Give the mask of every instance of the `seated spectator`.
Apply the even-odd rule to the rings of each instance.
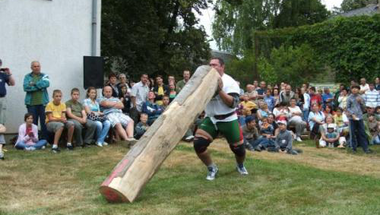
[[[165,95],[162,100],[163,104],[162,104],[161,108],[163,112],[166,110],[170,103],[170,99],[169,96]]]
[[[149,92],[148,96],[148,100],[144,103],[142,109],[142,113],[146,113],[148,116],[148,124],[151,125],[152,125],[155,120],[161,115],[163,111],[161,107],[153,101],[155,101],[155,93],[153,92]]]
[[[173,83],[175,87],[176,82],[175,77],[171,75],[169,75],[168,78],[168,85],[170,85],[170,83]]]
[[[119,98],[122,103],[123,103],[124,107],[122,110],[123,113],[128,114],[129,114],[131,106],[130,93],[129,95],[128,89],[126,85],[122,85],[120,86],[119,87]]]
[[[273,91],[273,96],[275,100],[275,104],[274,107],[278,104],[280,103],[279,90],[278,88],[274,88]]]
[[[340,107],[339,106],[336,110],[334,116],[333,114],[334,121],[337,126],[338,131],[341,136],[347,136],[349,133],[349,121],[346,115]]]
[[[372,141],[373,136],[377,129],[377,121],[375,115],[375,107],[373,106],[367,106],[366,109],[367,113],[363,114],[363,121],[365,129],[366,136],[370,144]]]
[[[264,101],[260,100],[262,101],[259,101],[259,110],[257,112],[257,118],[261,121],[263,117],[268,118],[269,114],[271,113],[269,109],[268,110],[268,106]]]
[[[275,120],[275,116],[272,112],[270,115],[269,113],[268,119],[268,123],[273,127],[275,131],[278,129],[278,126]]]
[[[59,90],[53,90],[53,101],[49,102],[45,108],[45,112],[47,116],[46,119],[47,131],[54,133],[54,139],[52,149],[52,153],[58,153],[61,151],[58,147],[58,143],[65,127],[67,130],[67,150],[73,150],[72,141],[74,130],[74,125],[72,121],[68,121],[66,117],[66,105],[61,102],[62,96],[62,92]]]
[[[255,109],[257,109],[257,105],[252,101],[249,100],[249,96],[247,95],[243,95],[242,97],[243,101],[239,103],[238,111],[239,123],[242,125],[246,124],[245,123],[245,117],[252,115],[252,111]]]
[[[266,88],[266,83],[265,81],[261,81],[260,83],[260,87],[256,89],[258,95],[258,99],[263,99],[266,93],[267,87]]]
[[[119,93],[119,97],[121,96],[120,94],[122,94],[121,90],[122,92],[121,88],[124,87],[126,88],[126,92],[129,94],[131,91],[128,81],[128,80],[125,74],[123,74],[123,73],[119,75],[119,83],[117,85]]]
[[[176,85],[176,90],[178,94],[184,87],[190,79],[191,75],[190,71],[188,70],[184,70],[183,73],[183,80],[179,81]]]
[[[160,76],[160,75],[156,77],[156,85],[154,86],[153,91],[155,95],[155,100],[156,104],[161,106],[162,104],[162,97],[165,95],[169,95],[170,90],[168,86],[164,85],[163,81],[162,76]]]
[[[315,140],[317,148],[319,148],[319,141],[318,141],[320,134],[320,126],[324,124],[325,116],[322,111],[319,110],[319,106],[317,103],[313,103],[311,107],[312,109],[313,110],[309,113],[308,122],[309,120],[310,132],[310,138]]]
[[[112,97],[112,88],[106,85],[103,89],[103,93],[104,97],[99,100],[100,105],[103,109],[103,113],[104,113],[119,136],[122,140],[127,141],[128,145],[132,145],[137,141],[134,137],[134,121],[128,116],[122,113],[123,105],[121,101],[118,98]]]
[[[330,104],[326,104],[325,108],[324,108],[323,112],[325,116],[330,115],[334,115],[335,113],[334,114],[333,109],[331,105]]]
[[[290,107],[288,107],[289,111],[290,111],[289,126],[293,126],[295,127],[296,135],[296,139],[298,142],[302,142],[301,136],[303,132],[307,125],[307,124],[304,120],[303,122],[302,115],[303,115],[301,109],[296,105],[296,101],[294,98],[290,100]]]
[[[297,155],[302,152],[301,151],[296,149],[293,149],[293,144],[292,146],[293,141],[293,137],[291,132],[287,130],[287,122],[285,121],[277,121],[277,123],[279,126],[279,130],[275,138],[275,142],[274,140],[275,145],[274,150],[270,148],[268,151],[280,152],[284,152],[288,154],[295,155]]]
[[[261,137],[258,139],[257,146],[261,145],[260,146],[261,149],[264,149],[274,145],[274,140],[275,136],[274,135],[274,131],[275,131],[272,125],[268,123],[268,118],[264,117],[263,119],[262,117],[262,122],[260,126],[260,133]]]
[[[111,124],[110,122],[100,110],[100,106],[98,102],[96,101],[97,97],[97,93],[95,88],[93,87],[89,87],[87,91],[86,98],[83,103],[84,109],[87,115],[87,121],[93,121],[96,125],[96,145],[100,147],[102,147],[108,145],[108,143],[104,141],[108,134]]]
[[[272,112],[276,104],[276,100],[275,99],[272,95],[272,93],[271,89],[268,89],[267,88],[266,93],[263,99],[267,105],[270,112]]]
[[[245,144],[247,147],[247,149],[253,151],[251,150],[261,151],[261,146],[257,140],[259,139],[259,134],[254,117],[251,116],[247,116],[245,119],[245,125],[242,126],[242,130]]]
[[[282,103],[286,103],[284,104],[289,105],[290,101],[290,99],[295,98],[295,94],[292,90],[291,86],[290,85],[286,85],[285,90],[281,92],[279,96],[281,104]]]
[[[321,137],[319,141],[319,147],[324,147],[329,146],[327,147],[332,148],[338,145],[338,148],[344,148],[344,143],[345,145],[346,139],[343,137],[341,138],[336,125],[334,122],[333,116],[329,115],[330,116],[326,116],[326,123],[322,124],[320,132],[321,132]],[[338,144],[339,142],[339,146]]]
[[[170,91],[169,92],[169,97],[171,103],[175,98],[177,96],[176,87],[175,89],[175,85],[172,81],[170,84],[169,82],[169,87]]]
[[[376,145],[380,145],[380,123],[378,123],[377,126],[376,132],[373,138],[373,142],[372,143]]]
[[[76,146],[79,146],[84,147],[91,144],[94,140],[94,136],[96,129],[96,125],[95,121],[87,120],[87,115],[82,104],[79,102],[80,94],[79,89],[74,87],[71,91],[71,100],[70,100],[65,103],[66,107],[66,114],[68,118],[68,121],[72,122],[74,125],[74,132],[75,142]],[[84,130],[85,128],[85,132],[84,139],[82,135],[82,130]]]
[[[244,95],[248,96],[248,100],[251,101],[256,101],[258,94],[256,90],[255,91],[255,86],[253,85],[248,84],[246,87],[246,91]]]
[[[41,149],[45,147],[48,141],[44,140],[39,140],[38,137],[38,128],[37,126],[33,124],[33,115],[29,113],[26,113],[24,117],[24,122],[26,122],[19,126],[18,137],[15,146],[16,149],[31,151]]]
[[[135,132],[135,137],[136,139],[140,139],[143,135],[148,129],[150,127],[147,122],[148,122],[148,115],[146,113],[142,113],[140,116],[140,122],[136,125]]]
[[[273,114],[276,116],[276,120],[279,121],[287,121],[290,115],[290,113],[286,103],[284,102],[279,103],[281,104],[276,105],[275,109],[274,107]]]

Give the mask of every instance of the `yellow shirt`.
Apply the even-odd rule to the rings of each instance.
[[[52,117],[55,119],[61,119],[61,118],[66,111],[66,105],[63,103],[62,102],[58,105],[55,105],[52,100],[51,102],[48,103],[45,109],[46,114],[51,113],[52,113]],[[50,122],[49,121],[48,117],[46,117],[46,123]]]
[[[158,87],[157,95],[159,95],[163,96],[164,94],[164,88],[161,86],[162,87]],[[163,103],[162,100],[156,100],[156,104],[162,106]]]

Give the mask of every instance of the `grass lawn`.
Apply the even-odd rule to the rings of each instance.
[[[112,145],[102,149],[94,147],[83,149],[77,149],[73,152],[63,151],[59,154],[52,154],[49,150],[29,152],[10,149],[6,153],[6,160],[0,162],[0,214],[16,215],[21,214],[29,215],[38,214],[160,214],[261,214],[321,214],[364,214],[369,215],[380,214],[380,147],[372,147],[377,153],[370,155],[359,153],[353,155],[345,150],[333,149],[315,149],[310,141],[296,145],[305,152],[297,156],[264,152],[248,152],[246,166],[250,174],[244,177],[239,175],[235,170],[234,157],[224,140],[218,139],[210,147],[215,162],[220,170],[217,180],[210,182],[205,180],[206,169],[197,158],[190,144],[181,142],[146,187],[137,201],[131,204],[109,204],[98,192],[99,186],[126,152],[128,149],[118,145]]]

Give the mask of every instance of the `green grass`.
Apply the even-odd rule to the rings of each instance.
[[[98,192],[99,186],[126,152],[125,148],[115,145],[102,149],[93,147],[86,149],[79,149],[72,152],[63,152],[57,155],[53,154],[49,151],[29,152],[10,150],[6,153],[7,160],[0,162],[0,214],[16,215],[21,214],[165,214],[305,214],[345,214],[380,214],[380,179],[375,175],[363,175],[357,172],[342,172],[337,169],[324,170],[319,167],[289,160],[290,155],[282,155],[281,159],[266,158],[266,154],[260,154],[260,158],[249,152],[246,165],[250,174],[244,178],[235,171],[234,155],[221,143],[215,143],[221,147],[210,147],[213,157],[220,169],[217,179],[211,182],[205,180],[206,170],[197,158],[190,144],[181,143],[170,156],[158,172],[147,185],[137,200],[131,204],[109,204]],[[320,150],[314,153],[305,153],[299,158],[306,159],[310,156],[333,159],[328,150]],[[333,150],[337,155],[352,156],[344,150]],[[353,161],[367,158],[362,154],[353,156]],[[369,158],[376,162],[380,157],[376,154]],[[364,162],[362,168],[368,168]]]

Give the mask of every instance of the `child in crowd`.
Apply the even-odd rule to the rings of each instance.
[[[148,122],[148,115],[145,113],[141,113],[140,116],[140,122],[136,125],[135,132],[135,139],[140,139],[147,130],[148,130],[149,126],[147,122]]]
[[[161,107],[161,106],[154,102],[155,100],[155,93],[153,92],[149,92],[148,95],[148,100],[143,104],[142,108],[142,112],[147,114],[148,116],[148,124],[150,125],[161,115],[163,111]],[[164,97],[161,97],[161,101],[160,99],[161,104],[163,103],[162,98]]]
[[[272,148],[268,149],[268,151],[279,152],[284,152],[288,154],[295,155],[297,155],[302,152],[301,150],[293,149],[292,142],[293,144],[293,137],[291,132],[287,130],[287,122],[285,121],[277,121],[278,126],[279,124],[279,129],[276,137],[274,143],[275,141],[275,145],[274,149]]]
[[[31,151],[44,148],[46,146],[47,142],[46,140],[39,140],[38,137],[38,128],[37,126],[33,124],[33,115],[29,113],[26,113],[24,117],[24,123],[19,127],[18,138],[16,142],[15,147],[17,149]]]
[[[6,141],[5,142],[4,134],[6,131],[6,127],[2,124],[0,124],[0,160],[4,160],[4,156],[3,145],[5,145]]]
[[[343,148],[346,141],[345,137],[341,137],[337,129],[337,125],[334,123],[334,119],[333,116],[329,115],[328,115],[325,120],[325,123],[322,125],[321,130],[321,137],[319,141],[319,145],[320,147],[324,147],[328,146],[328,147],[332,148],[339,143],[338,149],[339,148]]]
[[[376,145],[380,145],[380,122],[378,122],[377,127],[377,129],[375,135],[374,135],[372,143]]]
[[[163,103],[161,107],[163,112],[164,111],[165,111],[169,105],[170,104],[170,100],[169,96],[165,95],[164,94],[162,101]]]
[[[243,101],[239,103],[239,121],[241,125],[244,125],[246,117],[252,114],[252,110],[255,109],[257,109],[257,105],[252,101],[249,100],[249,96],[246,94],[242,96]]]
[[[242,130],[245,144],[248,150],[252,150],[261,151],[261,146],[257,140],[259,139],[259,134],[254,117],[250,116],[247,116],[245,119],[245,125],[242,126]]]
[[[348,135],[349,131],[349,121],[345,113],[344,113],[342,108],[338,107],[336,110],[334,115],[333,116],[334,121],[337,126],[338,131],[342,137]]]
[[[58,147],[58,143],[64,129],[65,128],[68,130],[67,135],[67,150],[73,150],[73,147],[71,143],[74,131],[74,126],[73,122],[68,121],[66,117],[66,105],[61,102],[62,94],[61,90],[53,90],[53,101],[49,102],[46,107],[45,110],[47,116],[46,119],[47,131],[54,133],[54,139],[52,149],[52,153],[58,153],[61,151]]]
[[[260,126],[260,132],[261,136],[258,140],[258,142],[257,144],[262,146],[262,149],[264,149],[270,146],[274,145],[274,141],[273,141],[275,137],[274,134],[274,129],[272,125],[270,123],[269,125],[268,119],[267,117],[263,117],[262,120],[262,122]]]

